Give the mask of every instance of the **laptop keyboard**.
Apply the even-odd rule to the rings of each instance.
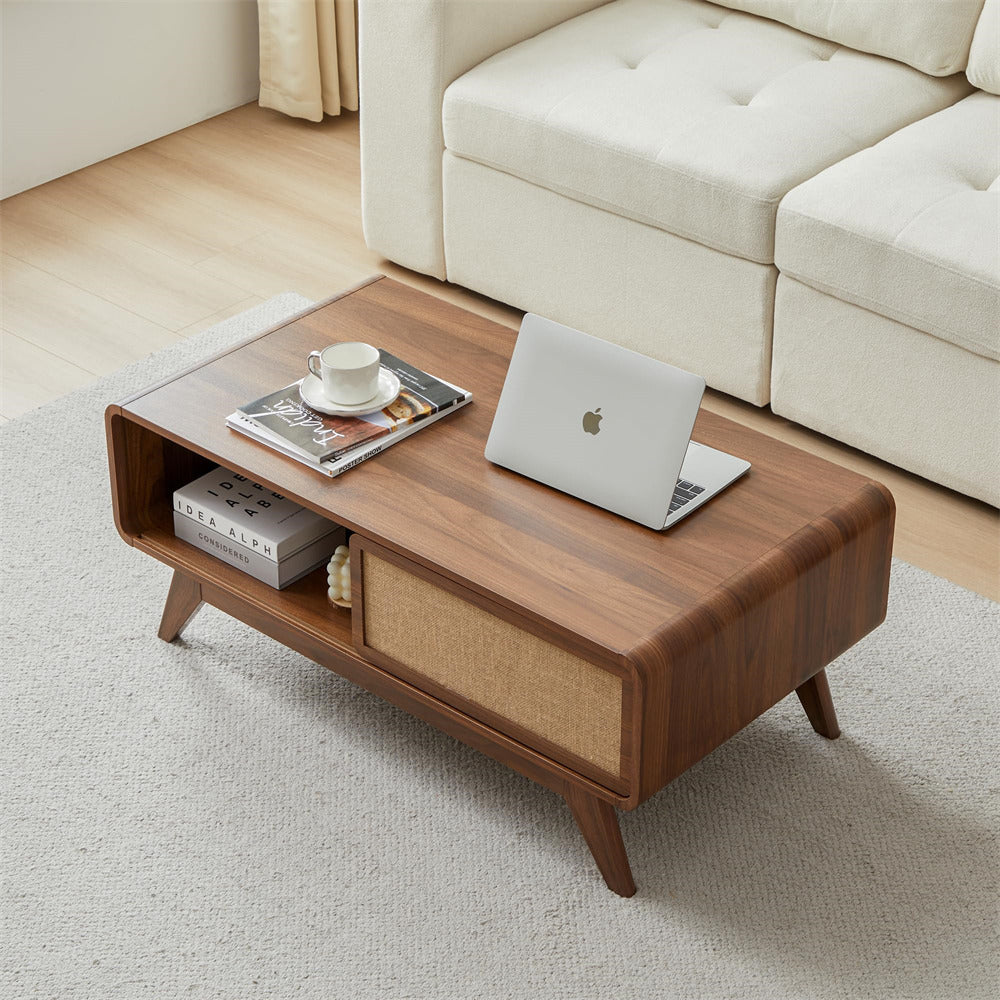
[[[692,500],[696,499],[698,495],[704,492],[704,487],[684,480],[679,480],[675,488],[669,508],[669,513],[673,513]]]

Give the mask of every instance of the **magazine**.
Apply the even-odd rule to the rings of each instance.
[[[227,426],[300,462],[332,478],[338,476],[369,458],[378,454],[424,427],[428,426],[457,409],[472,401],[472,394],[467,394],[465,398],[449,407],[417,421],[402,426],[392,433],[353,450],[336,459],[320,462],[308,458],[301,453],[288,447],[282,438],[262,429],[236,411],[226,419]]]
[[[398,398],[384,409],[358,417],[324,415],[312,409],[304,402],[299,392],[300,380],[239,408],[235,413],[282,441],[287,449],[315,462],[333,461],[358,448],[394,433],[399,429],[454,405],[469,395],[462,390],[404,362],[386,351],[380,351],[382,365],[398,376],[402,387]]]
[[[381,411],[356,417],[330,416],[313,411],[299,395],[300,380],[239,408],[226,418],[227,426],[333,478],[473,400],[471,393],[412,366],[385,351],[380,351],[382,363],[399,377],[402,389],[395,402]]]

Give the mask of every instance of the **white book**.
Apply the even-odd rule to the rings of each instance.
[[[345,538],[345,529],[329,523],[330,530],[324,535],[277,562],[268,558],[258,551],[236,542],[219,532],[174,510],[173,516],[175,536],[277,589],[283,589],[325,563]]]
[[[263,485],[219,466],[173,493],[173,512],[198,524],[270,561],[278,563],[327,534],[336,527],[331,521]]]
[[[429,425],[472,401],[472,395],[468,394],[465,398],[448,407],[400,428],[390,434],[375,440],[368,446],[362,446],[333,461],[317,462],[288,447],[283,439],[236,411],[226,418],[227,426],[300,462],[332,478],[338,476],[369,458],[378,454],[424,427]]]

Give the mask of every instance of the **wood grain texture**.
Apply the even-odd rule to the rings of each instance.
[[[696,423],[696,439],[751,460],[750,473],[669,532],[655,532],[485,462],[483,450],[513,345],[511,331],[386,278],[378,278],[108,409],[106,418],[116,522],[123,537],[197,583],[201,598],[380,694],[566,796],[610,886],[623,894],[634,891],[612,804],[630,810],[772,705],[817,677],[824,666],[884,619],[894,518],[893,498],[883,486],[703,410]],[[611,775],[421,674],[374,651],[365,639],[363,553],[372,552],[462,600],[624,678],[621,773]],[[331,481],[224,427],[225,414],[280,382],[301,375],[308,351],[340,339],[366,339],[473,391],[475,402],[401,445]],[[280,593],[173,537],[169,496],[214,462],[244,473],[356,532],[351,539],[354,608],[350,614],[329,607],[322,568]],[[194,598],[190,589],[177,597],[166,630]]]
[[[817,733],[831,740],[840,737],[840,730],[825,669],[822,669],[805,683],[796,688],[796,692],[810,722]]]
[[[320,513],[333,511],[345,526],[547,627],[560,627],[614,655],[628,654],[649,633],[786,540],[843,498],[846,502],[869,481],[702,410],[696,425],[696,439],[752,460],[754,468],[735,485],[667,533],[656,533],[483,461],[483,449],[514,340],[510,331],[384,278],[339,301],[336,308],[321,309],[128,403],[130,418],[208,456],[292,496]],[[222,417],[242,403],[301,373],[308,351],[349,336],[373,342],[472,390],[476,401],[401,445],[331,481],[225,428]]]
[[[157,636],[167,642],[173,642],[202,605],[201,585],[197,580],[175,569],[170,585]]]
[[[130,544],[151,530],[157,528],[168,531],[172,538],[171,513],[173,490],[191,481],[212,467],[213,463],[197,452],[186,448],[146,427],[129,420],[118,405],[110,405],[105,413],[114,518],[120,535]]]
[[[566,800],[581,832],[608,887],[620,896],[632,897],[636,890],[615,810],[609,803],[586,793],[575,787],[569,787],[566,792]]]
[[[642,716],[642,778],[630,774],[632,807],[794,689],[882,620],[885,610],[893,509],[887,491],[871,481],[702,410],[696,423],[696,439],[751,460],[749,474],[668,533],[651,531],[487,463],[481,456],[514,340],[506,329],[384,277],[129,400],[125,455],[142,473],[129,489],[152,492],[131,506],[169,533],[169,508],[153,499],[181,485],[191,465],[168,476],[154,441],[162,435],[166,454],[200,454],[285,493],[419,567],[544,635],[554,635],[606,663],[631,663],[640,674],[634,710]],[[222,418],[238,405],[299,374],[309,350],[348,336],[369,340],[474,391],[475,403],[332,482],[226,429]],[[733,685],[725,664],[744,660],[740,685]]]
[[[645,701],[641,724],[643,765],[637,802],[644,800],[794,690],[884,620],[887,606],[894,507],[890,493],[876,483],[868,483],[798,530],[640,643],[632,653],[645,681]]]

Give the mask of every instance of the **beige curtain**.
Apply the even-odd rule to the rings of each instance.
[[[355,0],[258,0],[260,45],[260,105],[297,117],[320,122],[325,114],[337,116],[342,108],[358,110],[358,85]]]

